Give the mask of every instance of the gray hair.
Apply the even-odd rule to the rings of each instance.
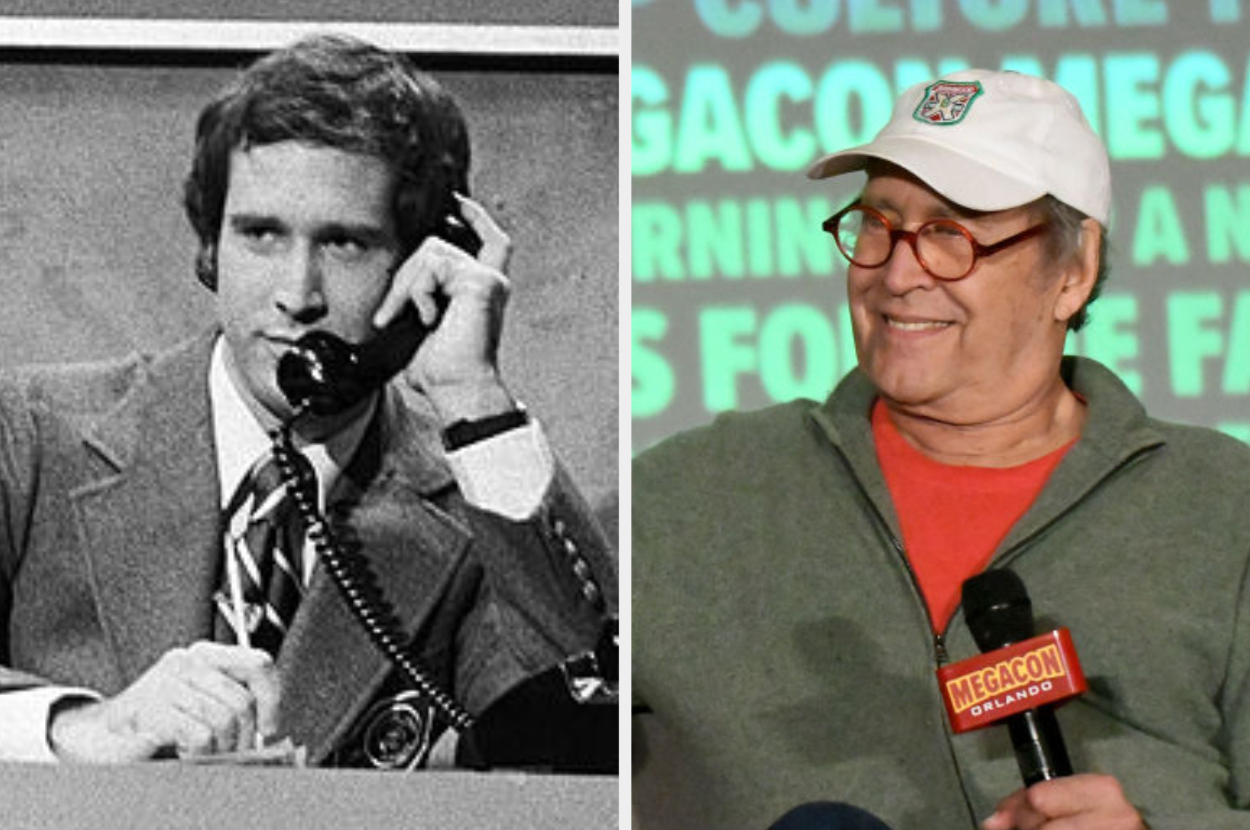
[[[1089,216],[1048,194],[1032,204],[1041,219],[1048,223],[1050,230],[1047,236],[1050,255],[1063,264],[1069,264],[1081,255],[1083,236],[1082,222]],[[1108,254],[1109,242],[1105,227],[1100,235],[1097,272],[1094,284],[1086,301],[1078,311],[1068,320],[1067,327],[1070,331],[1079,331],[1088,320],[1088,308],[1100,294],[1109,273]]]

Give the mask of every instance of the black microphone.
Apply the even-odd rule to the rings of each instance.
[[[867,811],[843,803],[827,802],[809,802],[794,808],[785,814],[770,826],[768,830],[892,830],[889,826]]]
[[[980,650],[984,653],[994,651],[1031,638],[1035,633],[1032,606],[1023,582],[1014,572],[1004,569],[988,570],[965,581],[962,587],[962,602],[967,623]],[[1027,787],[1039,782],[1074,774],[1052,705],[1046,704],[1009,716],[1006,720],[1023,781]]]

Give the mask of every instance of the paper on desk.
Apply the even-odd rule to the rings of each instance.
[[[288,766],[302,768],[306,766],[307,747],[295,745],[290,738],[285,738],[280,741],[255,749],[182,758],[183,762],[200,765],[282,766]]]

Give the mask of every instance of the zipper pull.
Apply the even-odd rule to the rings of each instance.
[[[934,644],[936,660],[938,666],[945,666],[949,661],[949,656],[946,647],[943,634],[934,634]]]

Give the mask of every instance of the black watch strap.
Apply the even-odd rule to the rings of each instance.
[[[529,417],[526,410],[520,408],[479,419],[456,421],[444,429],[442,435],[445,448],[450,452],[472,444],[520,427],[529,423]]]

